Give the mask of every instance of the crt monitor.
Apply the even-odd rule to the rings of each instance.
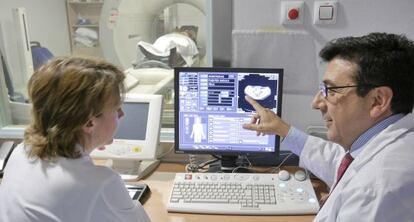
[[[247,94],[263,106],[281,116],[283,69],[235,68],[212,68],[180,67],[175,69],[175,149],[176,153],[221,155],[222,160],[222,170],[232,169],[238,156],[257,154],[267,154],[277,156],[279,152],[280,137],[273,135],[257,136],[256,132],[243,129],[242,124],[250,122],[254,111],[253,107],[244,99]]]
[[[109,159],[113,160],[113,168],[125,176],[127,174],[132,176],[142,170],[143,163],[147,165],[154,164],[158,164],[157,157],[160,151],[159,146],[160,129],[161,123],[162,99],[162,95],[140,94],[134,94],[128,93],[122,106],[125,115],[119,121],[118,128],[115,134],[113,143],[107,146],[103,149],[95,149],[91,154],[92,157],[97,158]]]

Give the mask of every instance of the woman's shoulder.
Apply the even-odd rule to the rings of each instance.
[[[110,168],[106,166],[99,165],[95,165],[91,159],[90,161],[84,162],[81,163],[83,174],[88,177],[94,180],[102,182],[106,180],[117,178],[120,178],[119,174]],[[89,157],[81,157],[84,158],[91,158]]]

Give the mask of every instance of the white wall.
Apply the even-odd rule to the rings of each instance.
[[[233,0],[233,31],[238,30],[244,30],[255,31],[260,30],[274,32],[284,31],[291,32],[303,32],[309,35],[313,40],[315,44],[315,52],[313,52],[314,57],[310,56],[307,62],[314,63],[318,68],[317,73],[310,74],[319,80],[322,76],[324,69],[318,61],[317,53],[326,42],[334,38],[351,35],[359,35],[366,34],[370,32],[389,32],[406,34],[407,38],[414,39],[414,14],[412,11],[414,8],[414,1],[410,0],[338,0],[338,11],[337,24],[331,25],[317,26],[313,24],[313,6],[314,0],[308,0],[304,1],[305,5],[304,24],[300,25],[286,27],[280,25],[280,0]],[[282,117],[293,125],[303,129],[312,124],[323,125],[319,112],[311,110],[310,105],[313,97],[313,93],[284,93]],[[289,64],[283,64],[290,67],[294,66],[299,67],[305,61],[299,61],[292,57]],[[242,52],[247,54],[256,55],[259,53],[253,47]],[[296,70],[285,70],[288,75]],[[316,93],[317,85],[313,86]],[[259,60],[261,59],[256,57],[251,59]],[[238,55],[232,54],[233,58]]]
[[[233,30],[270,30],[299,31],[307,33],[314,40],[315,48],[314,57],[308,59],[319,67],[317,72],[310,75],[320,78],[324,72],[317,59],[317,54],[321,47],[330,39],[350,35],[359,35],[375,31],[382,31],[406,34],[409,38],[414,39],[414,12],[414,1],[410,0],[338,0],[338,16],[336,25],[317,26],[312,24],[313,14],[313,0],[305,0],[305,6],[304,25],[286,27],[280,26],[280,0],[232,0],[232,10]],[[67,20],[65,0],[0,0],[0,23],[4,37],[0,37],[0,46],[3,51],[6,44],[6,54],[13,72],[19,72],[18,57],[15,51],[16,45],[13,34],[11,9],[17,7],[25,7],[27,12],[28,26],[31,40],[39,41],[55,55],[60,56],[70,54],[69,34]],[[313,110],[309,107],[313,97],[313,93],[284,93],[282,115],[284,119],[301,129],[305,129],[309,125],[323,125],[319,112]],[[300,67],[303,61],[298,61],[292,58],[291,63],[286,65]],[[243,52],[248,54],[257,55],[258,53],[251,49]],[[312,83],[311,89],[317,90],[317,86]],[[261,60],[260,56],[255,58],[257,62]],[[221,39],[222,43],[228,41]],[[221,40],[215,37],[215,41]],[[289,71],[284,74],[289,75]]]
[[[23,7],[26,9],[27,23],[30,40],[40,42],[43,46],[47,48],[56,56],[70,55],[69,32],[66,11],[66,0],[0,0],[0,22],[1,26],[0,39],[0,47],[6,56],[12,72],[14,84],[19,88],[25,88],[25,84],[21,83],[20,74],[14,74],[22,71],[19,66],[18,55],[16,51],[17,44],[15,40],[15,27],[13,26],[12,13],[12,8]]]

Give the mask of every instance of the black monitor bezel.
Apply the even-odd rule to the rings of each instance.
[[[206,150],[208,151],[200,150],[180,150],[179,143],[179,73],[182,72],[241,72],[264,73],[279,73],[278,90],[279,99],[277,107],[277,114],[280,118],[282,114],[283,86],[283,68],[235,68],[213,67],[175,67],[174,70],[174,95],[175,93],[174,102],[174,136],[174,152],[178,154],[199,154],[222,155],[273,155],[278,156],[280,151],[280,136],[276,135],[275,142],[275,150],[272,152],[266,152],[254,151],[248,152],[228,151]]]

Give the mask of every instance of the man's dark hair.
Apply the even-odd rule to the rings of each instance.
[[[391,108],[394,113],[412,113],[414,102],[414,43],[403,35],[390,34],[384,33],[372,33],[359,37],[347,37],[335,39],[327,44],[319,53],[320,57],[325,61],[330,61],[337,57],[353,62],[359,67],[354,77],[358,86],[357,91],[358,96],[364,96],[373,88],[377,86],[387,86],[391,88],[393,92],[393,97],[391,103]]]

